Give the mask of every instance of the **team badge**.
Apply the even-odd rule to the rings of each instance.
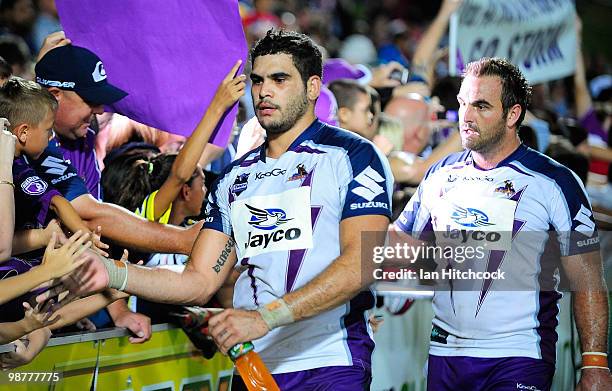
[[[494,192],[499,193],[501,193],[505,195],[509,198],[513,196],[516,192],[513,186],[513,183],[509,180],[504,180],[504,185],[499,187],[494,190]]]
[[[230,190],[236,197],[238,196],[247,189],[249,173],[245,173],[237,176],[236,179],[230,188]]]
[[[47,183],[37,176],[31,176],[26,179],[21,185],[21,187],[24,193],[29,195],[36,196],[43,194],[48,187]]]
[[[300,180],[304,178],[308,175],[308,173],[303,163],[297,165],[296,169],[296,173],[295,173],[290,177],[289,177],[287,181],[291,181]]]

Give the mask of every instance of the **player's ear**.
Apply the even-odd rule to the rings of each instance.
[[[518,104],[513,105],[508,111],[508,113],[506,119],[506,126],[510,128],[515,127],[518,120],[522,112],[522,107]]]
[[[317,99],[319,97],[322,85],[321,77],[317,76],[311,76],[308,80],[306,85],[307,91],[307,96],[309,100],[313,101]]]

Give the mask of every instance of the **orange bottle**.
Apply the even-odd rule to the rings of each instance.
[[[233,346],[228,352],[230,359],[234,362],[237,369],[240,374],[243,381],[249,391],[280,391],[279,387],[258,354],[254,350],[254,346],[250,341]]]

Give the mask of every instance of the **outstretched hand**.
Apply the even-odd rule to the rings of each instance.
[[[216,92],[211,105],[217,105],[224,111],[231,107],[238,99],[244,95],[245,91],[246,83],[245,84],[246,76],[243,74],[236,75],[242,63],[242,60],[238,60],[220,84]]]
[[[77,231],[60,248],[55,248],[58,238],[57,232],[52,232],[51,237],[44,254],[41,266],[49,273],[49,279],[61,277],[71,272],[80,266],[84,264],[85,260],[80,259],[81,255],[91,246],[92,242],[88,240],[90,235],[82,231]]]

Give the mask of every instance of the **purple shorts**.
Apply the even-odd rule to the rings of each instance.
[[[481,391],[549,391],[551,386],[555,370],[554,364],[538,359],[522,357],[496,358],[486,358],[445,356],[445,357],[429,355],[427,386],[428,391],[462,390]]]
[[[372,379],[370,370],[360,365],[355,365],[351,366],[334,366],[318,368],[307,370],[273,375],[279,387],[283,391],[287,390],[314,391],[352,391],[369,390]],[[240,376],[235,374],[232,381],[232,391],[240,391],[247,390]]]

